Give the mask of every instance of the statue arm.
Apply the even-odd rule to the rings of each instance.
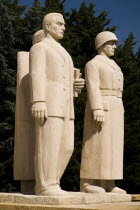
[[[46,97],[46,57],[45,48],[42,46],[38,44],[35,45],[34,44],[30,51],[30,88],[31,96],[32,114],[40,123],[44,123],[45,119],[46,117],[47,119],[47,109],[45,101]]]
[[[87,89],[88,95],[88,99],[91,110],[92,108],[93,115],[93,119],[96,124],[101,125],[103,124],[104,120],[104,115],[102,99],[100,91],[100,84],[99,69],[98,65],[92,61],[92,62],[87,63],[85,70],[85,76]]]
[[[82,74],[80,73],[80,69],[74,68],[74,97],[78,97],[78,94],[80,94],[84,86],[85,82],[85,81],[82,77],[81,79]]]

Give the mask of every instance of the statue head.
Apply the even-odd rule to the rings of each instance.
[[[46,36],[51,36],[55,39],[58,40],[63,38],[65,29],[65,22],[63,17],[62,14],[58,13],[50,13],[46,15],[43,20],[43,23],[42,23],[45,35]]]
[[[43,29],[38,31],[33,35],[32,40],[32,44],[35,44],[43,40],[44,36],[45,38],[44,30]]]
[[[98,51],[98,54],[104,54],[109,57],[112,56],[114,56],[114,53],[116,48],[116,44],[118,41],[118,40],[115,34],[109,31],[105,31],[100,33],[96,36],[95,41],[95,46]]]

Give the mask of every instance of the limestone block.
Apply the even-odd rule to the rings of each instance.
[[[17,180],[30,180],[34,179],[34,164],[35,132],[35,128],[34,119],[32,115],[31,114],[29,84],[29,52],[25,52],[23,51],[18,53],[17,58],[18,63],[17,78],[17,82],[16,101],[16,105],[15,126],[15,132],[14,153],[14,179]]]
[[[59,43],[59,40],[63,38],[65,27],[65,22],[63,16],[59,13],[48,13],[43,20],[43,29],[36,32],[33,38],[33,45],[30,50],[30,52],[18,52],[18,59],[17,84],[16,104],[15,135],[14,162],[14,180],[21,180],[21,191],[28,193],[33,192],[33,189],[28,187],[34,179],[36,184],[35,189],[35,195],[52,196],[52,201],[49,197],[40,198],[40,202],[53,202],[54,196],[61,196],[68,193],[63,191],[58,184],[66,168],[72,154],[74,146],[74,112],[73,93],[80,93],[84,85],[84,79],[80,78],[80,70],[74,68],[71,56],[68,53]],[[29,203],[36,203],[38,198],[36,197],[21,196],[16,196],[15,200],[19,202],[19,198],[23,204],[26,200]],[[60,203],[59,198],[55,198],[55,202]],[[48,23],[52,25],[52,27],[47,27]],[[74,76],[74,71],[76,75]]]
[[[48,205],[59,205],[59,198],[52,197],[46,196],[42,196],[28,195],[25,195],[21,196],[15,196],[15,200],[14,201],[15,203],[26,204],[33,204]]]
[[[14,194],[8,193],[10,194],[6,193],[0,193],[0,203],[14,203]]]
[[[140,201],[140,194],[133,194],[132,197],[132,201]]]
[[[0,210],[140,210],[140,202],[124,202],[120,203],[109,203],[86,205],[75,205],[71,206],[67,205],[63,206],[57,206],[35,205],[27,204],[29,205],[21,204],[0,204]]]
[[[85,205],[101,203],[105,203],[130,202],[132,198],[132,196],[127,194],[128,195],[122,194],[108,193],[100,195],[98,194],[83,193],[77,192],[69,192],[68,196],[46,196],[26,195],[14,193],[0,193],[0,203],[15,203],[22,204],[41,205],[51,205],[55,206],[74,205]]]
[[[84,196],[84,202],[82,203],[86,204],[99,203],[103,203],[118,202],[127,201],[131,201],[132,197],[133,196],[126,194],[128,195],[120,194],[107,193],[105,194],[89,194],[88,192],[88,194]]]

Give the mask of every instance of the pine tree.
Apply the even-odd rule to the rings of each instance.
[[[25,17],[23,18],[22,35],[21,37],[23,41],[22,50],[29,51],[32,45],[32,38],[35,32],[36,32],[41,29],[42,29],[42,21],[45,14],[44,8],[42,6],[40,0],[34,0],[33,4],[29,10],[25,13]]]
[[[0,183],[0,191],[10,191],[14,189],[12,184],[13,180],[12,173],[13,175],[13,145],[14,125],[14,116],[15,106],[14,102],[15,96],[15,84],[14,73],[11,69],[7,69],[7,66],[6,61],[3,55],[1,53],[0,55],[0,85],[1,83],[0,90],[0,102],[1,100],[0,107],[0,157],[0,180],[2,180]]]
[[[13,32],[13,28],[11,18],[13,18],[9,15],[7,7],[4,5],[2,1],[0,3],[0,53],[2,53],[5,57],[9,58],[9,61],[11,61],[12,57],[11,58],[11,53],[14,42]]]
[[[0,37],[1,37],[0,41],[0,45],[2,50],[3,55],[6,56],[7,61],[10,65],[11,70],[12,69],[16,69],[16,58],[19,47],[20,46],[22,41],[19,37],[19,36],[21,32],[20,27],[21,29],[21,24],[22,20],[21,16],[24,11],[26,7],[18,5],[18,0],[5,0],[7,1],[2,0],[1,3],[2,5],[0,9],[1,11],[0,21],[1,25]],[[5,11],[10,19],[5,18]]]
[[[91,2],[88,7],[84,1],[77,12],[74,8],[72,11],[68,16],[66,20],[67,25],[66,38],[64,39],[63,44],[67,49],[73,57],[74,62],[76,67],[79,68],[77,67],[83,68],[86,62],[87,62],[96,55],[94,40],[97,34],[102,31],[105,30],[115,31],[115,27],[107,27],[111,20],[112,19],[107,19],[107,12],[103,12],[97,16],[95,16],[95,8],[94,10],[95,5]]]
[[[17,61],[14,58],[14,47],[15,41],[13,24],[14,18],[12,14],[10,11],[11,1],[6,0],[8,1],[0,1],[0,85],[0,140],[0,180],[2,180],[0,183],[0,191],[11,191],[13,188],[12,180],[13,180],[12,176],[13,172],[12,170],[13,160],[13,147],[14,125],[14,121],[15,101],[15,82],[16,70],[10,68],[16,65],[13,63]]]
[[[86,63],[94,57],[97,53],[95,49],[94,40],[97,34],[102,31],[106,29],[111,31],[115,31],[115,27],[109,28],[108,25],[111,20],[107,18],[107,12],[102,12],[99,16],[95,16],[94,4],[90,3],[88,7],[84,1],[80,7],[78,11],[72,9],[71,13],[67,13],[66,18],[66,31],[64,39],[61,44],[65,47],[72,57],[76,68],[80,68],[83,79],[84,77],[84,67]],[[84,115],[86,99],[86,87],[84,89],[77,99],[76,97],[74,104],[75,110],[75,149],[71,160],[67,168],[61,181],[61,184],[64,189],[68,190],[68,185],[70,190],[79,190],[79,179],[81,155],[82,143],[83,135]],[[72,176],[69,175],[72,174]]]
[[[45,10],[46,14],[53,12],[60,13],[65,16],[64,6],[65,0],[46,0],[45,3]]]
[[[134,40],[134,36],[131,32],[128,37],[125,41],[123,45],[118,47],[116,58],[117,62],[122,69],[124,76],[124,86],[123,99],[125,111],[125,133],[124,140],[125,138],[124,153],[124,180],[120,182],[119,181],[121,187],[126,188],[126,189],[128,193],[138,193],[139,191],[140,183],[139,179],[140,175],[140,149],[139,136],[140,138],[139,125],[140,114],[139,103],[140,81],[140,56],[139,52],[135,55],[134,51],[134,47],[136,43]]]
[[[14,126],[15,96],[15,89],[16,83],[15,79],[16,75],[16,53],[22,50],[29,51],[32,44],[32,37],[34,33],[42,28],[42,19],[47,13],[54,12],[62,13],[66,21],[66,30],[64,39],[62,40],[62,44],[72,56],[75,67],[80,68],[83,78],[84,76],[84,67],[86,63],[94,57],[97,53],[95,50],[94,40],[97,34],[102,31],[107,30],[114,32],[116,27],[107,27],[112,20],[107,18],[107,12],[103,11],[97,16],[94,8],[95,4],[91,3],[87,6],[85,2],[82,3],[78,11],[72,8],[71,12],[65,12],[64,4],[66,0],[45,0],[45,7],[42,6],[40,0],[34,0],[34,2],[30,9],[25,12],[26,7],[27,6],[19,6],[18,0],[1,0],[0,3],[0,84],[1,82],[0,91],[0,157],[0,191],[10,191],[15,189],[15,182],[12,181],[13,148]],[[115,59],[119,66],[121,67],[124,74],[124,91],[123,98],[125,110],[125,140],[124,171],[124,180],[118,183],[119,185],[131,193],[138,193],[140,185],[139,176],[140,178],[140,145],[138,140],[139,138],[139,100],[140,85],[139,81],[140,61],[140,50],[134,55],[133,48],[135,45],[134,37],[132,33],[130,33],[124,44],[119,46],[116,53]],[[61,181],[62,188],[66,190],[79,191],[79,180],[80,164],[82,144],[83,132],[84,114],[86,98],[86,89],[86,87],[75,101],[75,149],[73,155]],[[24,11],[26,16],[22,16]]]
[[[21,29],[21,34],[22,32],[21,39],[23,44],[21,45],[22,49],[22,50],[29,51],[32,45],[32,38],[34,34],[34,33],[41,29],[42,29],[42,23],[43,17],[47,14],[51,12],[59,12],[63,14],[64,14],[64,0],[63,1],[57,0],[54,1],[50,0],[46,0],[45,5],[45,7],[42,6],[40,0],[34,0],[33,4],[29,10],[25,13],[25,17],[23,19],[23,25]]]

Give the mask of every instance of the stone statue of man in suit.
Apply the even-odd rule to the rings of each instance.
[[[60,180],[64,172],[72,154],[74,146],[74,117],[73,94],[73,86],[79,93],[83,87],[84,83],[84,79],[77,79],[74,83],[74,69],[72,59],[68,53],[57,41],[63,38],[65,29],[65,22],[62,15],[58,13],[50,13],[45,16],[43,20],[43,26],[45,37],[42,41],[33,45],[30,51],[30,82],[31,94],[32,114],[35,118],[36,128],[35,159],[35,175],[36,185],[35,190],[37,195],[65,195],[68,193],[60,188]]]
[[[30,52],[19,52],[18,55],[17,93],[16,108],[16,124],[15,139],[14,162],[14,180],[21,180],[21,192],[26,193],[32,193],[34,186],[34,178],[35,180],[35,192],[37,195],[60,196],[67,195],[67,192],[60,188],[60,180],[66,168],[72,154],[74,146],[74,113],[73,96],[77,97],[84,85],[84,79],[80,78],[79,70],[74,68],[71,57],[58,41],[63,38],[65,29],[65,22],[62,15],[58,13],[50,13],[45,16],[43,20],[43,30],[36,32],[33,38],[33,45],[30,50]],[[30,100],[32,104],[28,104]]]
[[[80,176],[81,180],[81,191],[89,193],[103,193],[107,192],[120,193],[126,193],[125,191],[115,186],[115,179],[123,179],[123,156],[124,134],[124,110],[122,101],[123,81],[123,76],[122,72],[120,68],[111,57],[114,53],[116,47],[117,37],[112,32],[106,31],[98,34],[95,40],[96,49],[98,50],[98,55],[96,56],[86,64],[85,75],[87,90],[87,102],[85,111],[84,132],[83,143],[82,156]]]
[[[74,116],[73,95],[74,89],[78,92],[80,92],[84,85],[84,79],[78,79],[74,82],[74,69],[72,59],[66,50],[57,41],[63,38],[65,29],[65,22],[62,15],[58,13],[50,13],[45,16],[43,20],[43,27],[45,35],[43,40],[33,45],[30,51],[30,71],[29,69],[30,78],[31,106],[32,114],[35,118],[36,127],[35,160],[35,180],[36,182],[35,191],[37,195],[55,195],[62,196],[68,193],[60,188],[60,180],[64,172],[72,154],[74,146]]]

